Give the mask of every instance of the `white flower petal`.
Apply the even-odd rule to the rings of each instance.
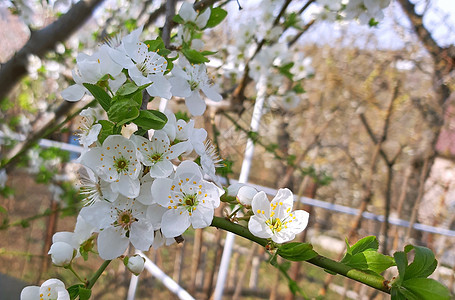
[[[145,222],[134,222],[131,226],[129,239],[135,248],[144,251],[148,251],[153,242],[154,236],[154,229],[151,223]]]
[[[183,211],[182,213],[182,209],[170,209],[164,213],[162,220],[161,229],[162,232],[165,237],[170,238],[178,236],[184,233],[186,229],[190,226],[190,219],[187,211]]]
[[[80,210],[80,216],[88,223],[94,227],[98,230],[100,230],[106,227],[113,222],[113,218],[110,215],[111,209],[111,205],[107,202],[103,201],[99,201],[90,206],[84,207]]]
[[[205,11],[196,18],[195,22],[198,27],[199,28],[201,29],[205,27],[210,17],[211,13],[210,7],[209,9],[208,7]]]
[[[270,216],[270,212],[271,206],[270,208],[270,203],[266,195],[263,191],[261,191],[254,196],[252,202],[252,210],[255,215],[261,216],[261,215],[266,217],[264,218],[269,218]]]
[[[170,92],[171,92],[173,96],[182,97],[187,97],[191,95],[191,89],[189,84],[187,80],[183,78],[179,77],[172,77],[169,79],[170,85],[171,83],[171,88]]]
[[[197,16],[197,12],[194,10],[193,5],[188,2],[184,2],[180,8],[179,13],[180,17],[187,22],[190,21],[190,22],[194,22],[195,21]]]
[[[251,233],[256,236],[262,238],[269,238],[273,236],[273,234],[269,227],[266,225],[263,219],[258,217],[255,215],[250,218],[250,219],[248,223],[248,228]]]
[[[191,95],[185,98],[185,103],[190,113],[195,116],[200,116],[205,112],[206,108],[206,104],[204,100],[201,97],[198,90],[191,92]]]
[[[214,101],[218,102],[222,100],[222,96],[216,91],[215,87],[206,85],[205,85],[201,87],[201,89],[204,93],[206,97]]]
[[[146,89],[150,96],[154,97],[157,96],[162,98],[169,99],[172,97],[171,88],[171,84],[164,76],[160,75],[149,75],[147,78],[153,83]]]
[[[86,91],[84,87],[80,85],[76,84],[70,86],[61,92],[61,95],[65,100],[75,102],[73,101],[78,101],[85,95],[85,91]]]
[[[39,299],[40,291],[40,287],[36,286],[26,286],[22,291],[20,295],[20,300],[34,300]]]
[[[122,231],[113,227],[109,227],[99,233],[97,242],[99,255],[102,259],[107,260],[113,259],[118,257],[124,253],[127,248],[129,244],[129,240],[121,233]]]
[[[163,206],[167,207],[169,200],[168,196],[170,195],[170,191],[172,184],[172,180],[168,178],[158,178],[154,180],[154,181],[151,188],[152,195],[155,201],[159,204]]]
[[[192,216],[190,216],[190,220],[193,227],[194,228],[204,228],[210,226],[211,222],[212,222],[214,213],[214,209],[206,206],[200,205],[198,205],[196,209],[192,211]]]
[[[159,178],[168,177],[173,171],[173,164],[168,160],[161,160],[163,161],[159,161],[150,167],[150,176],[153,178]]]

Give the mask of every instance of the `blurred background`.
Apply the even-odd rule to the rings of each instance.
[[[345,238],[352,243],[365,236],[376,235],[380,242],[380,251],[388,255],[410,243],[426,246],[435,252],[439,265],[433,277],[455,291],[455,110],[452,92],[455,84],[455,4],[449,0],[393,0],[378,24],[363,25],[356,21],[325,17],[319,1],[290,1],[288,10],[299,12],[300,31],[292,27],[276,39],[289,45],[289,54],[296,63],[292,71],[301,90],[290,97],[278,92],[292,86],[270,87],[258,133],[252,133],[250,126],[256,93],[252,79],[242,83],[247,61],[241,57],[252,50],[239,43],[239,34],[255,36],[249,42],[258,44],[261,34],[251,21],[261,24],[261,1],[210,1],[229,10],[228,18],[219,26],[206,32],[204,49],[217,51],[208,66],[224,97],[221,104],[210,106],[210,113],[197,118],[198,126],[205,128],[218,146],[224,165],[219,174],[227,183],[238,178],[248,137],[255,139],[255,150],[249,181],[273,195],[276,188],[288,187],[303,200],[295,205],[310,212],[310,226],[296,240],[312,242],[317,252],[338,260],[345,250]],[[77,138],[78,122],[77,112],[89,102],[88,97],[77,103],[64,102],[59,93],[72,82],[72,71],[78,52],[90,53],[110,35],[144,25],[148,35],[155,37],[164,23],[165,1],[48,1],[4,0],[0,5],[0,154],[7,178],[1,179],[0,216],[0,288],[16,300],[23,286],[40,283],[51,276],[73,282],[72,275],[52,266],[48,252],[55,231],[73,231],[82,197],[77,190],[79,148]],[[185,243],[148,251],[146,254],[156,265],[197,299],[209,299],[213,296],[226,233],[209,227],[204,230],[190,230],[184,235]],[[224,294],[224,299],[294,299],[285,279],[269,263],[265,251],[237,237],[231,258]],[[387,299],[387,295],[338,276],[333,276],[309,264],[288,264],[289,273],[312,299]],[[127,299],[131,276],[120,261],[114,263],[95,286],[92,299]],[[135,299],[173,299],[178,297],[163,286],[159,279],[144,271],[139,278]],[[63,38],[57,36],[63,25],[57,22],[84,2],[87,7],[68,24],[75,30]],[[52,25],[54,30],[33,49],[32,37],[42,29]],[[102,263],[92,257],[93,263],[76,262],[77,267],[89,275]],[[186,110],[182,102],[170,100],[169,106],[174,112]],[[276,18],[284,1],[274,1]],[[220,207],[215,214],[222,216],[226,207]],[[153,100],[149,106],[158,108],[159,100]]]

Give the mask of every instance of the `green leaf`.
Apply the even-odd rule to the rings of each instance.
[[[144,42],[147,46],[150,52],[151,51],[155,51],[159,49],[161,49],[165,47],[164,43],[161,37],[158,37],[154,40],[148,40]]]
[[[395,252],[394,255],[395,262],[397,266],[399,274],[399,276],[395,282],[398,285],[400,285],[406,273],[406,269],[408,264],[407,256],[405,252],[397,251],[399,252]]]
[[[435,280],[430,278],[414,278],[406,280],[402,283],[402,286],[413,293],[416,297],[416,299],[424,300],[428,299],[429,300],[434,300],[436,299],[441,300],[450,299],[450,293],[447,287]]]
[[[150,51],[159,53],[159,55],[164,56],[166,56],[171,53],[171,51],[165,48],[165,46],[164,42],[161,37],[158,37],[154,40],[150,40],[143,42],[148,46],[148,50]]]
[[[108,112],[108,116],[110,121],[117,123],[117,127],[137,118],[139,115],[139,109],[137,103],[133,100],[125,98],[120,98],[115,101],[111,107]]]
[[[89,300],[91,295],[91,290],[89,289],[87,289],[82,286],[83,287],[79,287],[79,300]]]
[[[295,63],[291,62],[282,66],[278,67],[279,72],[283,75],[287,77],[287,78],[291,80],[293,79],[293,75],[290,71],[294,64]]]
[[[308,243],[303,243],[293,242],[282,245],[279,249],[278,247],[277,254],[286,259],[292,261],[305,261],[315,257],[318,255],[313,249],[312,245]]]
[[[296,26],[299,21],[298,14],[294,12],[293,12],[288,15],[287,15],[285,20],[283,24],[284,27],[287,28],[292,27],[296,27]]]
[[[208,62],[209,62],[209,58],[208,60],[204,55],[197,51],[193,49],[182,49],[182,52],[186,58],[187,58],[190,63],[197,64]]]
[[[432,274],[436,268],[437,264],[437,260],[436,260],[433,252],[429,249],[425,247],[415,246],[409,245],[404,248],[406,253],[414,249],[415,253],[414,259],[412,263],[407,266],[406,270],[406,274],[404,275],[403,280],[406,280],[410,278],[420,277],[425,278]]]
[[[369,21],[368,25],[371,27],[375,27],[380,23],[377,21],[373,18],[372,17]]]
[[[173,21],[179,24],[184,24],[185,22],[184,20],[180,15],[176,14],[175,16],[174,14]]]
[[[402,294],[400,292],[398,287],[392,287],[391,290],[391,299],[394,300],[406,300],[406,297]]]
[[[217,53],[217,51],[210,51],[204,50],[206,51],[201,51],[200,53],[205,56],[209,55],[213,55]]]
[[[166,123],[167,123],[167,119],[166,115],[156,110],[141,110],[138,117],[132,121],[140,128],[147,130],[151,129],[155,129],[155,130],[163,128]]]
[[[368,250],[373,250],[377,251],[379,246],[379,244],[376,237],[374,236],[368,236],[361,239],[353,245],[350,248],[350,254],[354,255],[361,252]]]
[[[71,300],[73,300],[77,298],[78,295],[79,297],[79,288],[85,286],[82,284],[77,284],[72,286],[71,286],[67,288],[67,290],[69,294]]]
[[[8,210],[7,212],[6,208],[4,208],[4,207],[0,205],[0,213],[7,214],[8,214]]]
[[[391,257],[381,254],[374,250],[366,250],[368,251],[361,252],[354,255],[348,255],[346,259],[342,262],[354,268],[362,270],[368,270],[374,272],[378,274],[389,268],[394,265],[394,261]]]
[[[110,135],[114,134],[113,129],[114,125],[115,124],[107,120],[101,120],[97,122],[102,125],[102,128],[98,137],[99,142],[102,144],[106,138]]]
[[[134,83],[128,82],[123,85],[117,90],[116,94],[119,95],[123,96],[132,94],[133,93],[138,90],[138,88]]]
[[[206,25],[205,28],[212,28],[216,26],[222,22],[227,15],[227,11],[221,8],[221,7],[211,8],[211,13]]]
[[[88,83],[83,83],[83,84],[100,104],[105,111],[108,111],[110,107],[111,103],[111,98],[106,92],[104,89],[96,85]]]
[[[296,94],[301,94],[306,92],[305,90],[300,83],[299,83],[295,85],[292,89]]]

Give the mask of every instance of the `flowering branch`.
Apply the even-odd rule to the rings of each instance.
[[[306,261],[319,267],[335,273],[362,283],[386,293],[390,293],[390,289],[387,285],[388,281],[377,275],[373,275],[328,258],[321,255],[317,256]],[[243,237],[265,247],[270,242],[266,239],[255,237],[247,228],[231,222],[223,218],[218,217],[214,217],[211,226],[231,232]]]

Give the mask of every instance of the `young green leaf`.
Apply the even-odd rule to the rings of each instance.
[[[354,255],[361,252],[368,250],[373,250],[377,251],[379,246],[379,244],[376,237],[374,236],[368,236],[361,239],[353,245],[350,248],[350,254]]]
[[[294,79],[293,78],[293,74],[290,71],[294,64],[295,63],[291,62],[287,64],[282,66],[278,67],[279,72],[290,80]]]
[[[118,126],[122,125],[132,120],[136,119],[139,115],[139,110],[138,106],[136,102],[130,99],[122,98],[115,101],[111,107],[108,112],[108,116],[110,121],[117,123],[117,127]]]
[[[406,280],[410,278],[420,277],[425,278],[432,274],[436,268],[437,264],[437,260],[436,260],[433,252],[429,249],[425,247],[416,246],[410,245],[405,246],[405,252],[407,253],[413,249],[414,249],[415,253],[414,259],[412,263],[407,266],[406,270],[406,274],[404,275],[403,280]]]
[[[227,11],[221,8],[221,7],[211,8],[211,12],[208,22],[207,20],[206,28],[212,28],[216,26],[222,22],[227,15]]]
[[[313,249],[312,245],[308,243],[304,243],[292,242],[293,243],[288,243],[281,246],[277,249],[277,254],[286,259],[292,261],[305,261],[315,257],[318,255]]]
[[[123,85],[117,90],[116,94],[119,95],[123,96],[132,94],[133,93],[138,90],[138,88],[134,83],[128,82]]]
[[[67,288],[68,294],[69,292],[70,300],[75,300],[79,295],[79,288],[85,286],[82,284],[78,284],[71,286]]]
[[[197,64],[208,62],[209,62],[209,58],[208,60],[204,55],[197,51],[193,49],[182,49],[182,52],[186,58],[187,58],[190,63]]]
[[[101,121],[97,121],[102,125],[102,128],[98,137],[99,142],[102,144],[106,138],[110,135],[114,134],[113,131],[114,123],[111,122],[106,120],[99,120]]]
[[[368,270],[379,274],[394,265],[394,262],[393,258],[382,254],[374,250],[367,250],[353,255],[349,255],[347,259],[342,262],[351,267],[362,270]]]
[[[450,293],[448,289],[444,285],[437,281],[433,279],[429,278],[413,278],[406,280],[402,283],[402,287],[408,290],[413,293],[416,297],[416,299],[425,300],[432,300],[436,299],[441,300],[450,299]]]
[[[399,251],[394,253],[394,258],[398,269],[399,275],[396,281],[395,282],[396,285],[400,285],[406,273],[406,269],[408,264],[407,256],[405,252],[404,252]]]
[[[151,129],[155,129],[155,130],[163,128],[167,121],[167,119],[166,115],[158,111],[154,110],[141,110],[138,117],[132,121],[140,128],[147,130]]]
[[[183,18],[179,15],[177,14],[178,15],[174,15],[173,20],[175,22],[179,24],[184,24],[185,22]]]
[[[84,87],[86,87],[94,97],[100,104],[105,111],[108,111],[110,107],[111,103],[111,98],[106,92],[104,89],[96,85],[88,83],[83,83]]]
[[[82,286],[80,286],[79,289],[79,300],[89,300],[91,295],[91,290],[89,289],[87,289]]]

